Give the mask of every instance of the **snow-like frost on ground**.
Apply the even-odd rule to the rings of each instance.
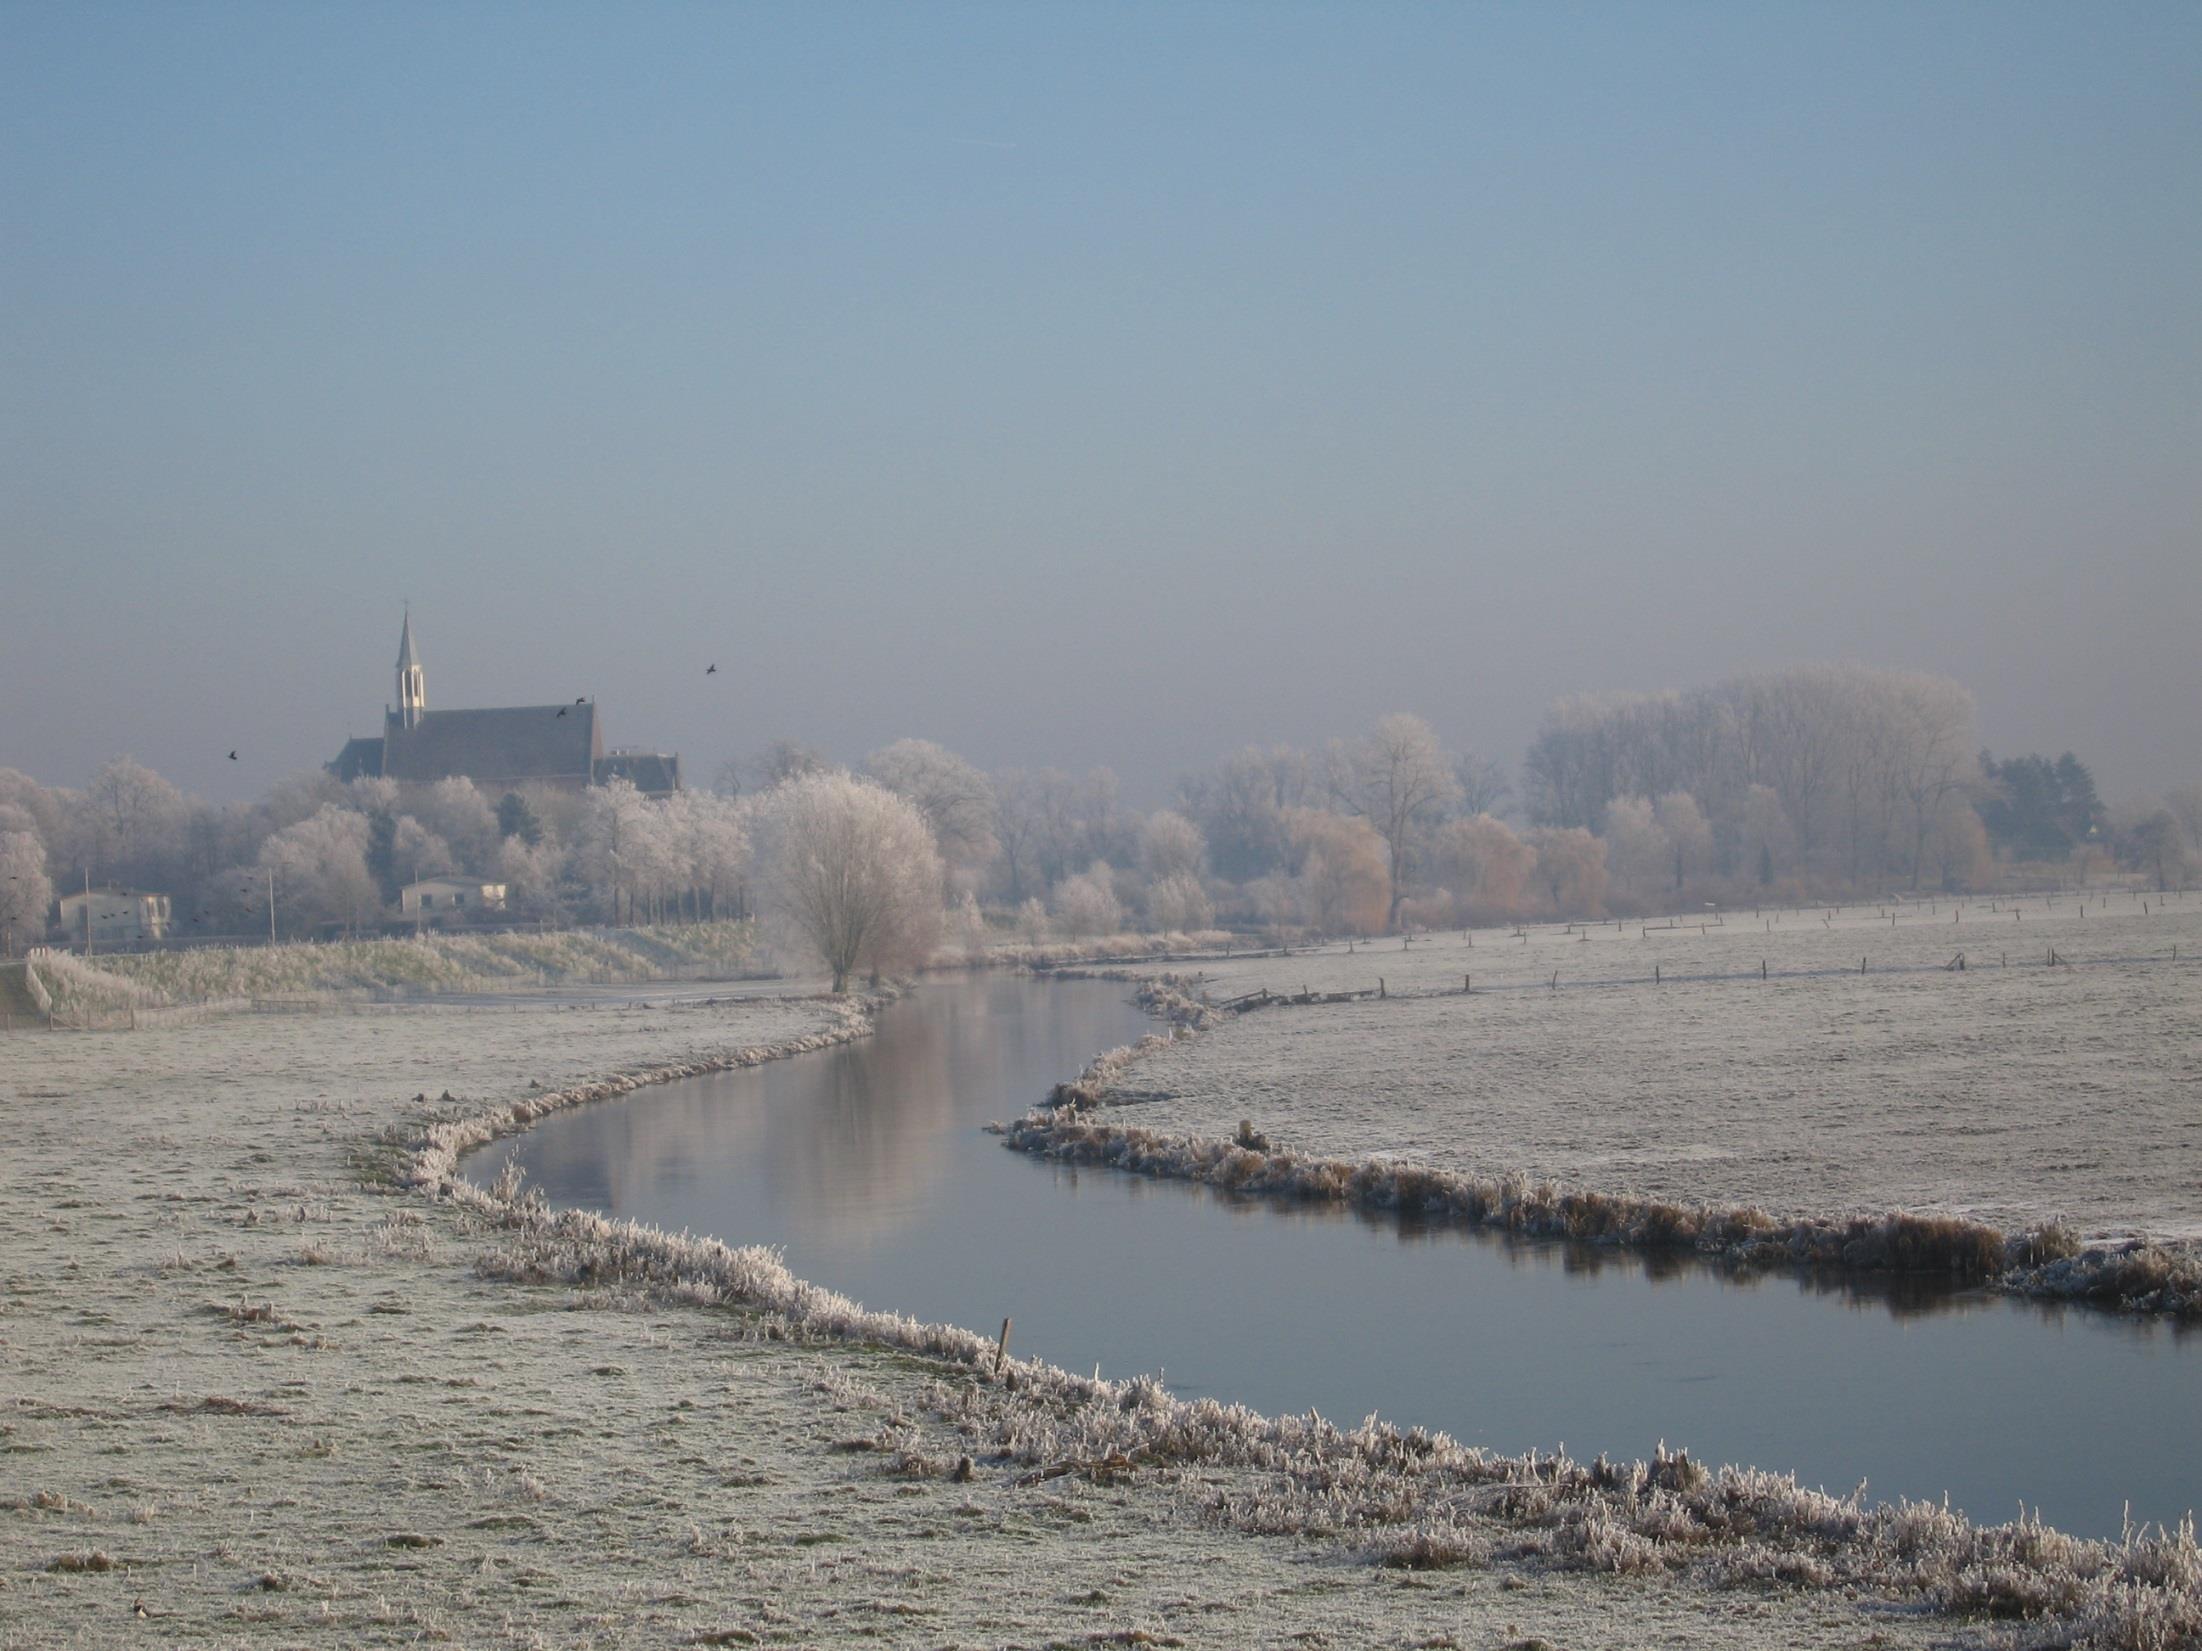
[[[1249,1536],[1283,1507],[1260,1460],[1028,1462],[1082,1431],[1123,1441],[1163,1410],[1062,1409],[1078,1379],[1019,1364],[1026,1388],[971,1381],[971,1368],[818,1340],[784,1312],[691,1309],[711,1278],[650,1275],[681,1240],[632,1233],[633,1272],[614,1249],[541,1248],[501,1216],[394,1188],[439,1124],[501,1114],[635,1074],[830,1035],[838,1017],[820,1002],[749,1001],[696,1008],[445,1010],[227,1018],[153,1033],[13,1034],[0,1040],[0,1387],[0,1645],[419,1645],[1273,1643],[1385,1645],[1852,1645],[1868,1622],[1891,1645],[1946,1643],[1949,1623],[1860,1612],[1837,1593],[1721,1589],[1661,1571],[1627,1576],[1555,1568],[1636,1548],[1577,1510],[1581,1553],[1430,1573],[1381,1569],[1338,1535]],[[605,1267],[567,1282],[516,1283],[530,1263]],[[1401,1560],[1470,1557],[1437,1527]],[[758,1288],[801,1291],[766,1256],[751,1263]],[[1329,1454],[1337,1431],[1289,1421],[1248,1427],[1304,1432]]]
[[[1437,936],[1203,965],[1200,983],[1213,1000],[1254,992],[1386,991],[1387,997],[1246,1012],[1194,1039],[1158,1044],[1114,1076],[1112,1098],[1137,1103],[1110,1117],[1162,1135],[1229,1136],[1242,1118],[1293,1152],[1334,1158],[1392,1157],[1476,1177],[1519,1172],[1618,1194],[1825,1216],[1903,1209],[1968,1217],[2012,1230],[2062,1219],[2092,1236],[2202,1237],[2202,902],[2121,896],[2111,911],[2067,897],[2023,910],[1893,908],[1901,919],[1787,913],[1771,928],[1738,913],[1710,932],[1614,929]],[[1939,967],[1963,948],[1964,972]],[[2076,967],[2044,966],[2051,948]]]

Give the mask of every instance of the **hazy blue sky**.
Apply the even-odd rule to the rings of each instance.
[[[2079,749],[2114,794],[2202,772],[2202,7],[2182,4],[621,7],[7,4],[0,27],[0,762],[67,784],[128,750],[195,790],[242,796],[378,727],[408,595],[437,706],[600,698],[612,739],[678,746],[695,777],[784,735],[851,759],[904,733],[935,737],[985,764],[1113,765],[1146,797],[1178,769],[1253,739],[1319,740],[1403,707],[1510,764],[1556,693],[1702,682],[1745,665],[1838,657],[1941,670],[1971,685],[1997,748]]]

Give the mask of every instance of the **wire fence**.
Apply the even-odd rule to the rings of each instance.
[[[1211,1004],[1220,1011],[1239,1014],[1270,1007],[1445,998],[1501,993],[1826,979],[1879,975],[1963,974],[1985,970],[2077,970],[2097,967],[2150,965],[2190,968],[2202,967],[2202,955],[2174,944],[2164,951],[2073,956],[2053,947],[2015,958],[2007,948],[1990,953],[1961,950],[1943,962],[1894,961],[1873,965],[1870,953],[1861,954],[1857,967],[1830,965],[1775,968],[1763,957],[1756,968],[1679,971],[1656,964],[1650,974],[1564,976],[1560,969],[1534,978],[1490,979],[1479,985],[1473,972],[1463,973],[1461,988],[1418,985],[1395,988],[1381,975],[1371,987],[1284,990],[1262,987]]]

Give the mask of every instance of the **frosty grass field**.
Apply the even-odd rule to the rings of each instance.
[[[870,1312],[790,1278],[773,1255],[611,1223],[452,1181],[459,1146],[630,1082],[862,1035],[863,1017],[816,1000],[755,998],[714,1004],[237,1016],[140,1033],[12,1034],[0,1067],[0,1253],[7,1257],[0,1309],[0,1644],[94,1645],[185,1639],[220,1644],[962,1644],[1801,1645],[2015,1643],[2132,1646],[2202,1644],[2202,1559],[2189,1532],[2083,1544],[2026,1524],[1978,1530],[1934,1507],[1868,1508],[1749,1471],[1490,1457],[1439,1438],[1173,1401],[1149,1381],[1096,1382],[1011,1357],[998,1380],[986,1337]],[[1966,1209],[2057,1209],[2099,1230],[2191,1230],[2195,1136],[2174,1137],[2162,1175],[2128,1108],[2193,1106],[2196,975],[2151,964],[1989,974],[1969,973],[1567,990],[1263,1011],[1129,1064],[1124,1091],[1170,1090],[1139,1112],[1207,1131],[1244,1117],[1363,1152],[1462,1153],[1688,1193],[1890,1203],[1920,1193]],[[1439,990],[1464,955],[1496,985],[1550,975],[1734,967],[1740,924],[1719,935],[1457,942],[1207,965],[1215,990],[1298,987]],[[2013,928],[2081,955],[2202,944],[2192,915],[2072,919],[2031,912]],[[2007,1082],[2018,1131],[1983,1137],[1883,1120],[1966,1082],[1984,1009],[1996,1011],[1977,1053],[2012,1063],[1966,1103],[1986,1128]],[[1940,930],[1809,934],[1764,937],[1771,969],[1829,966],[1838,950],[1944,960]],[[1566,1084],[1557,1121],[1494,1081],[1462,1104],[1468,1069],[1504,1059],[1519,1088]],[[1587,1069],[1690,1062],[1651,1097]],[[1747,1058],[1714,1087],[1726,1126],[1686,1117],[1688,1095]],[[1650,1132],[1685,1128],[1690,1154],[1657,1152]],[[1875,1174],[1873,1152],[1893,1152],[1911,1182]]]
[[[1388,998],[1261,1009],[1133,1060],[1110,1093],[1126,1120],[1161,1133],[1229,1135],[1241,1119],[1296,1152],[1345,1157],[1388,1155],[1453,1172],[1550,1178],[1608,1192],[1827,1216],[1898,1209],[1964,1216],[2012,1229],[2062,1219],[2092,1241],[2130,1235],[2202,1240],[2202,898],[2120,897],[2028,903],[2019,919],[1974,902],[1773,914],[1730,913],[1721,927],[1553,929],[1456,933],[1198,965],[1209,996],[1373,990],[1381,976]],[[2052,948],[2073,967],[2045,966]],[[1964,972],[1942,967],[1963,950]]]

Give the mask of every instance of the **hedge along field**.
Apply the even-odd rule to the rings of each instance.
[[[728,974],[758,969],[762,951],[753,923],[743,921],[614,930],[576,930],[542,933],[458,934],[265,947],[210,947],[179,951],[52,958],[35,965],[60,1009],[135,1007],[235,998],[373,992],[399,993],[501,989],[575,982],[633,982],[696,974]]]
[[[2012,1231],[2063,1219],[2094,1240],[2133,1234],[2202,1239],[2202,964],[2202,900],[2119,899],[2110,911],[2030,900],[2019,919],[1966,902],[1962,921],[1900,907],[1896,924],[1851,910],[1833,920],[1788,913],[1770,930],[1740,914],[1708,932],[1604,928],[1585,942],[1559,929],[1441,936],[1202,966],[1202,986],[1218,1001],[1254,990],[1335,992],[1374,989],[1381,974],[1389,997],[1244,1012],[1196,1038],[1158,1045],[1116,1074],[1111,1119],[1165,1136],[1229,1136],[1242,1118],[1294,1153],[1352,1159],[1389,1155],[1454,1174],[1551,1178],[1601,1192],[1820,1216],[1901,1209],[1965,1216]],[[2077,966],[2046,967],[2050,947]],[[1941,968],[1962,947],[1966,971]]]

